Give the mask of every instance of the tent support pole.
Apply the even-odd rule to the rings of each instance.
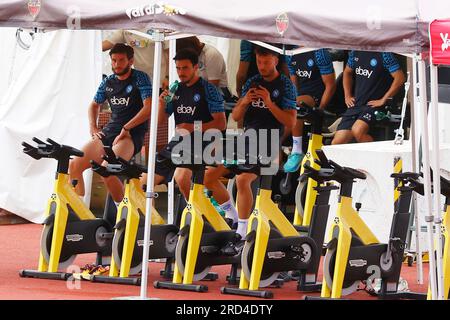
[[[155,42],[154,69],[152,89],[152,102],[150,124],[150,139],[148,157],[148,173],[147,178],[146,201],[145,227],[144,232],[144,239],[141,282],[140,295],[140,299],[147,299],[148,262],[151,230],[151,209],[153,206],[155,169],[156,139],[158,113],[159,95],[160,74],[162,49],[163,34],[156,31],[153,35],[153,39]]]

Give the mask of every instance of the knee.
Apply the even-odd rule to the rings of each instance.
[[[352,133],[356,141],[359,142],[361,141],[366,133],[365,130],[362,129],[358,127],[353,127],[352,129]]]
[[[69,164],[69,172],[70,174],[75,175],[82,174],[85,169],[83,163],[83,158],[77,158],[79,157],[72,159]]]
[[[204,185],[207,189],[211,190],[214,188],[215,184],[219,179],[220,177],[217,176],[214,171],[210,170],[212,171],[207,170],[205,175],[204,178]]]
[[[175,177],[176,182],[181,192],[185,195],[189,194],[190,188],[190,181],[189,177],[182,175],[183,176],[179,176]]]
[[[241,189],[249,188],[251,184],[251,179],[245,175],[241,175],[243,174],[236,176],[236,186],[238,190],[243,190]]]
[[[331,143],[332,145],[336,145],[345,143],[346,142],[343,138],[342,135],[341,135],[337,133],[333,138],[332,142]]]

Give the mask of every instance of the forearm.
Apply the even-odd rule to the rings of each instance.
[[[343,87],[345,96],[348,97],[353,95],[352,91],[353,87],[353,78],[352,73],[348,72],[349,73],[345,73],[343,77]]]
[[[238,71],[236,78],[236,92],[238,97],[241,97],[242,88],[244,84],[244,80],[245,80],[243,75],[239,72]]]
[[[319,107],[322,109],[326,108],[330,102],[333,96],[335,91],[335,87],[326,87],[321,100]]]
[[[88,111],[89,127],[92,128],[97,128],[97,121],[99,113],[100,106],[96,103],[94,102],[93,101],[89,107]]]
[[[237,122],[242,120],[243,119],[245,114],[248,107],[242,100],[239,100],[235,107],[233,108],[232,115],[233,120]]]
[[[130,130],[134,128],[148,120],[149,120],[150,116],[151,110],[150,104],[145,104],[143,108],[129,121],[123,126],[127,129]]]
[[[158,107],[158,125],[160,125],[164,123],[168,120],[168,114],[166,112],[166,108],[165,104],[161,103],[160,103]]]
[[[383,99],[387,99],[393,97],[397,93],[404,83],[404,79],[399,77],[400,78],[394,78],[394,80],[390,88],[383,97]]]

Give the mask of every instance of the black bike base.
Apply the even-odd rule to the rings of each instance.
[[[318,296],[317,297],[315,296],[306,296],[305,295],[304,300],[325,300],[336,301],[345,300],[349,300],[351,299],[334,298],[326,298]]]
[[[297,286],[297,291],[306,292],[320,292],[322,287],[322,283],[318,283],[310,284],[299,283]]]
[[[232,277],[231,275],[227,275],[226,278],[226,282],[227,280],[228,284],[233,285],[238,285],[240,281],[240,277]]]
[[[427,300],[427,295],[426,293],[406,292],[395,292],[391,293],[387,293],[375,295],[381,300],[396,300],[400,299],[421,300]]]
[[[163,269],[161,270],[160,271],[160,276],[161,276],[165,279],[169,280],[173,278],[173,271],[167,272],[167,271]]]
[[[155,288],[160,289],[166,289],[177,290],[186,291],[203,292],[207,292],[209,288],[205,285],[184,284],[177,284],[172,282],[156,281],[153,284]]]
[[[273,294],[271,291],[261,290],[253,290],[234,288],[226,287],[222,287],[221,289],[221,293],[224,294],[236,295],[247,296],[269,299],[273,298]]]
[[[141,283],[141,278],[139,277],[119,277],[103,276],[93,275],[89,280],[89,281],[99,283],[119,284],[128,285],[134,285],[139,286]]]
[[[45,272],[34,270],[20,270],[19,273],[20,277],[35,278],[45,279],[52,280],[61,280],[65,281],[69,279],[72,275],[71,273],[59,272]]]

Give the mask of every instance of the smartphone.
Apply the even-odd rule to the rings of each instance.
[[[260,86],[259,85],[257,82],[253,81],[252,81],[250,85],[250,89],[256,89]]]

